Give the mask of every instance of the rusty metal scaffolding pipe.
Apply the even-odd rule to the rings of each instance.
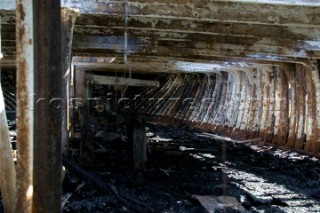
[[[33,0],[34,17],[35,69],[35,100],[34,144],[34,170],[33,174],[34,180],[33,213],[44,212],[49,213],[60,212],[61,194],[61,163],[62,159],[61,152],[61,123],[63,114],[63,98],[61,86],[62,75],[61,74],[61,28],[60,1],[53,1]]]
[[[16,25],[17,69],[17,150],[18,154],[17,175],[16,212],[31,212],[32,208],[33,184],[33,151],[34,147],[33,140],[33,129],[34,117],[33,113],[34,91],[34,59],[33,50],[34,46],[33,29],[33,13],[32,4],[28,1],[16,0]]]

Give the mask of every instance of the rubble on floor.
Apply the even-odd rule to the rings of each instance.
[[[120,197],[134,200],[141,205],[150,207],[146,212],[150,211],[157,212],[208,212],[193,195],[214,197],[225,196],[232,197],[244,207],[246,212],[320,212],[320,166],[319,159],[289,151],[284,151],[264,146],[217,141],[209,138],[198,137],[196,133],[202,133],[192,129],[148,124],[147,134],[149,138],[148,151],[148,162],[146,168],[141,171],[132,170],[128,155],[128,144],[126,138],[118,135],[119,133],[100,134],[106,137],[96,137],[97,142],[96,149],[101,151],[96,153],[92,163],[82,168],[98,177],[105,183],[109,183],[115,187]],[[63,197],[68,199],[64,203],[63,212],[140,212],[127,206],[111,191],[100,188],[69,171],[66,176],[63,186],[64,193]],[[237,209],[226,207],[220,212],[240,212]]]

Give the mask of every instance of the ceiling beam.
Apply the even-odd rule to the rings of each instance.
[[[283,47],[275,45],[271,45],[270,43],[260,43],[258,42],[252,45],[232,44],[219,42],[197,41],[186,41],[172,40],[167,41],[165,40],[152,43],[147,40],[134,38],[134,39],[128,40],[128,45],[127,54],[157,54],[161,55],[166,54],[169,56],[178,56],[186,54],[191,55],[206,55],[217,56],[221,55],[225,56],[246,57],[257,54],[263,54],[273,56],[283,56],[299,58],[307,58],[311,57],[318,58],[320,57],[320,45],[310,46],[310,49],[305,49],[294,47]],[[87,51],[92,53],[92,51],[110,53],[124,53],[124,40],[118,37],[113,37],[81,36],[79,37],[75,36],[74,40],[73,49],[74,53]],[[307,48],[306,43],[303,47]]]
[[[264,67],[268,65],[250,64],[243,63],[241,64],[227,64],[219,63],[221,64],[207,63],[202,63],[182,61],[172,61],[165,63],[164,62],[144,63],[145,64],[132,62],[128,65],[124,64],[115,64],[111,63],[111,64],[106,63],[96,64],[76,64],[76,68],[86,69],[92,71],[104,71],[111,70],[109,71],[121,70],[129,72],[130,69],[134,72],[143,72],[147,73],[148,72],[152,73],[156,72],[161,73],[174,73],[178,72],[205,73],[214,73],[224,71],[231,71],[244,70],[262,67]]]
[[[320,31],[320,26],[308,27],[269,25],[263,25],[243,23],[223,23],[219,20],[215,21],[188,20],[181,19],[174,17],[170,18],[154,17],[145,17],[140,16],[136,17],[128,17],[128,30],[139,30],[152,31],[169,32],[174,30],[175,32],[200,34],[215,35],[221,34],[222,35],[227,35],[231,34],[237,36],[251,36],[265,38],[271,38],[284,37],[287,39],[295,39],[293,40],[302,39],[319,39]],[[91,33],[100,34],[108,34],[109,31],[115,32],[118,30],[123,31],[124,29],[125,18],[121,16],[99,15],[93,14],[82,14],[77,20],[75,28],[76,32],[80,32],[88,28],[94,32]]]
[[[200,20],[180,19],[176,17],[167,18],[161,17],[147,17],[137,16],[128,18],[128,31],[149,31],[150,35],[152,31],[167,32],[171,32],[173,31],[181,33],[201,34],[210,35],[221,35],[225,36],[230,34],[236,36],[248,36],[263,38],[283,38],[295,40],[319,40],[320,34],[320,25],[311,27],[305,26],[292,26],[270,25],[260,25],[249,23],[224,23],[220,20],[202,21]],[[125,18],[123,16],[119,16],[104,14],[81,14],[81,16],[76,20],[75,33],[98,34],[105,34],[116,33],[124,31]],[[8,32],[5,26],[9,27],[15,25],[15,14],[11,11],[0,11],[0,15],[2,18],[2,22],[3,32]]]
[[[320,14],[320,9],[318,4],[310,5],[307,6],[290,4],[272,4],[272,0],[268,3],[258,3],[254,1],[248,1],[244,2],[238,1],[216,1],[204,0],[200,1],[188,0],[173,1],[148,0],[148,1],[132,0],[128,1],[128,15],[131,17],[135,16],[156,17],[181,18],[189,20],[195,20],[218,21],[225,23],[245,23],[267,25],[298,26],[304,26],[317,27],[320,23],[320,17],[317,15]],[[80,9],[80,13],[109,14],[125,15],[125,4],[121,1],[114,1],[112,0],[100,2],[93,0],[86,1],[74,0],[70,0],[64,5]]]
[[[251,67],[258,67],[264,65],[271,66],[283,67],[290,63],[300,63],[305,64],[307,60],[282,57],[277,57],[272,59],[268,58],[262,59],[256,58],[239,58],[235,57],[215,56],[198,56],[193,58],[183,57],[152,56],[148,55],[130,55],[127,57],[129,65],[124,67],[120,67],[118,71],[128,70],[129,66],[131,70],[131,63],[136,64],[145,64],[152,63],[150,64],[158,63],[167,64],[173,61],[182,61],[187,62],[217,64],[223,66],[223,65],[236,66],[243,64],[247,65]],[[120,64],[120,65],[124,63],[123,54],[114,54],[108,57],[104,56],[73,56],[73,64],[77,67],[82,69],[91,70],[105,71],[111,68],[108,64]],[[0,62],[0,67],[7,67],[14,68],[16,65],[15,56],[5,56]],[[117,70],[114,66],[112,69],[113,71]],[[133,70],[135,72],[140,70]]]
[[[320,50],[320,41],[300,40],[293,41],[285,38],[276,38],[272,39],[252,37],[227,35],[226,36],[218,35],[187,34],[185,34],[174,32],[151,34],[147,32],[140,32],[130,31],[126,33],[129,37],[127,43],[129,45],[148,45],[152,44],[163,45],[176,45],[182,47],[200,47],[209,48],[217,44],[232,44],[246,46],[250,47],[255,46],[265,46],[283,48],[293,49],[297,50],[318,51]],[[112,34],[112,36],[86,35],[74,34],[74,46],[78,46],[83,45],[87,46],[90,45],[112,45],[110,44],[120,45],[124,46],[125,40],[124,35],[123,37],[124,32],[120,32],[120,34]]]
[[[213,58],[205,60],[206,59],[191,59],[171,57],[153,57],[149,56],[143,57],[128,56],[128,64],[125,64],[122,56],[108,57],[83,57],[73,57],[73,64],[77,70],[103,71],[120,72],[129,72],[130,69],[134,72],[141,72],[145,73],[152,72],[162,72],[166,73],[187,72],[213,73],[227,70],[232,71],[254,69],[265,69],[268,67],[275,66],[284,69],[286,69],[288,63],[281,62],[257,61],[252,60],[245,61],[234,58]]]
[[[292,57],[285,56],[281,55],[274,55],[257,53],[255,54],[240,54],[234,55],[236,54],[222,55],[224,54],[211,55],[198,52],[199,53],[183,52],[185,50],[180,48],[179,50],[166,49],[166,51],[140,51],[133,54],[128,53],[128,56],[146,57],[150,56],[151,57],[173,57],[184,58],[189,60],[206,59],[211,60],[215,58],[223,58],[221,59],[231,58],[246,62],[249,61],[251,62],[258,61],[273,63],[274,62],[282,62],[295,63],[307,60],[306,58]],[[117,50],[107,50],[85,49],[73,49],[73,56],[86,56],[90,57],[107,56],[111,57],[119,55],[123,55],[123,51]]]

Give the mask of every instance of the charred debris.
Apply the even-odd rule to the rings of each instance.
[[[1,118],[0,165],[1,213],[73,212],[311,212],[320,212],[320,76],[320,2],[303,0],[188,1],[97,0],[39,1],[5,0],[0,2],[0,67],[1,79],[0,108]]]

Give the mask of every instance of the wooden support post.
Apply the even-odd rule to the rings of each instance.
[[[147,158],[146,152],[147,148],[147,142],[145,128],[144,122],[142,121],[141,121],[134,120],[129,123],[128,128],[128,138],[132,148],[132,156],[133,164],[134,168],[140,170],[144,169]]]
[[[61,129],[62,135],[61,133],[62,151],[67,145],[68,138],[69,122],[69,87],[71,67],[72,46],[73,38],[74,24],[79,13],[78,11],[66,8],[61,9],[61,23],[62,45],[61,43],[62,49],[61,55],[62,61],[62,95],[61,99],[64,106],[62,107],[63,112]]]
[[[41,212],[52,213],[61,212],[61,166],[62,162],[61,147],[61,122],[64,115],[62,110],[63,106],[62,96],[61,54],[61,26],[60,1],[52,1],[34,0],[33,5],[34,19],[33,21],[34,25],[35,63],[34,67],[35,71],[35,99],[36,99],[34,111],[35,120],[34,125],[34,153],[33,192],[34,190],[32,212],[37,213]]]
[[[134,164],[134,168],[137,169],[143,169],[147,160],[146,151],[146,139],[145,126],[143,125],[137,125],[136,127],[135,125],[132,131],[133,131],[133,148]]]

